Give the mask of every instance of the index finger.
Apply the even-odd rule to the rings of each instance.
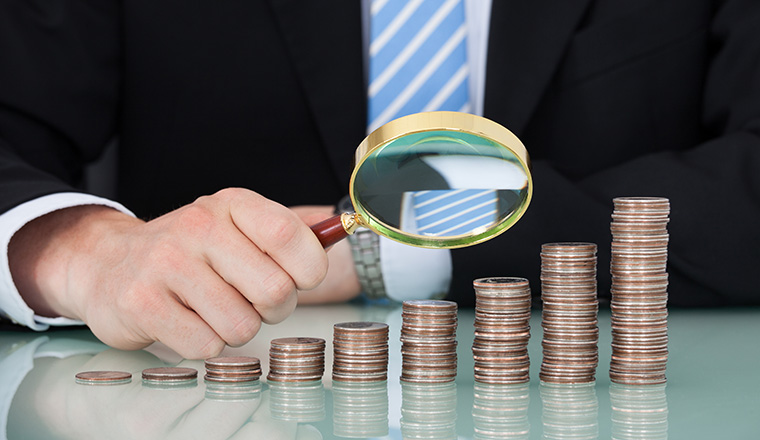
[[[264,198],[252,192],[252,197],[247,197],[230,204],[230,214],[233,222],[240,231],[290,275],[299,290],[309,290],[319,285],[326,275],[328,262],[326,253],[311,229],[291,210],[277,203]]]

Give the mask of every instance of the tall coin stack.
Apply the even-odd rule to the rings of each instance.
[[[666,366],[668,353],[667,308],[667,298],[668,274],[666,268],[669,236],[667,230],[670,208],[669,200],[665,198],[643,197],[614,198],[614,210],[611,223],[612,243],[611,273],[612,277],[611,296],[612,354],[610,369],[610,381],[622,384],[658,384],[666,382]]]
[[[387,379],[388,359],[388,325],[384,323],[370,322],[347,322],[334,324],[334,334],[333,349],[334,347],[332,378],[337,381],[362,382],[383,381]]]
[[[270,353],[269,372],[267,377],[268,381],[281,382],[303,382],[321,380],[324,372],[325,340],[320,338],[302,337],[272,339],[270,347]]]
[[[543,244],[541,250],[541,263],[543,350],[543,359],[539,375],[541,380],[548,383],[586,383],[595,381],[595,374],[598,363],[598,306],[596,276],[597,245],[592,243],[563,242]]]
[[[457,325],[457,306],[456,302],[437,300],[410,300],[403,302],[401,338],[402,368],[401,381],[417,383],[441,383],[454,381],[457,373],[456,333]]]
[[[525,278],[508,277],[479,278],[472,282],[476,297],[474,331],[475,336],[472,348],[474,360],[474,378],[476,382],[495,384],[524,383],[529,381],[529,370],[530,364],[527,345],[530,337],[531,293],[529,283]]]

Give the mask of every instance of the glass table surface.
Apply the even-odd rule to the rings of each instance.
[[[401,307],[349,304],[328,306],[300,307],[284,323],[264,327],[256,338],[243,347],[227,348],[223,354],[260,357],[264,377],[253,385],[222,387],[203,381],[204,361],[184,360],[160,344],[134,352],[113,350],[98,342],[86,328],[70,328],[41,333],[5,329],[0,334],[0,432],[10,439],[169,439],[326,439],[330,438],[509,439],[600,439],[617,438],[640,439],[760,439],[760,309],[669,310],[669,355],[666,385],[626,386],[610,383],[608,373],[611,354],[610,313],[604,305],[599,308],[599,362],[595,384],[552,386],[537,379],[541,361],[541,311],[532,311],[530,344],[531,382],[523,385],[484,385],[473,381],[473,310],[460,310],[458,328],[458,376],[453,384],[402,384],[400,343]],[[353,384],[331,381],[333,323],[374,320],[390,324],[388,381],[378,383]],[[327,341],[325,374],[321,382],[294,384],[267,383],[269,342],[275,338],[295,336],[321,337]],[[161,366],[183,366],[198,369],[200,379],[180,386],[148,385],[141,380],[142,369]],[[119,370],[133,373],[132,382],[118,385],[85,385],[75,382],[76,373],[92,370]]]

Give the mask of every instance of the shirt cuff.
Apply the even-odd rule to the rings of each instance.
[[[452,262],[450,250],[421,248],[403,244],[381,236],[379,241],[381,270],[387,296],[393,300],[400,302],[415,299],[422,299],[441,298],[448,292],[452,276]]]
[[[48,213],[65,208],[86,205],[98,205],[107,206],[134,217],[134,214],[119,203],[99,197],[82,193],[57,193],[40,197],[19,205],[0,216],[0,312],[14,322],[39,331],[48,329],[50,325],[82,325],[81,321],[60,317],[51,318],[35,315],[33,310],[24,302],[13,281],[9,266],[8,251],[9,242],[15,233],[29,222]]]

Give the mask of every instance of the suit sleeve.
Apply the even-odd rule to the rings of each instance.
[[[0,3],[0,115],[0,214],[24,202],[47,194],[72,190],[82,185],[84,163],[97,158],[115,131],[119,93],[120,54],[118,6],[116,2],[64,0],[42,1],[9,0]]]
[[[760,304],[760,296],[755,275],[760,265],[760,48],[760,3],[749,1],[726,1],[716,8],[709,31],[710,56],[703,84],[700,137],[706,140],[683,150],[665,150],[647,154],[580,178],[570,178],[547,161],[533,162],[534,199],[524,218],[511,230],[495,240],[473,248],[456,251],[454,255],[455,278],[451,292],[466,303],[472,299],[472,279],[479,276],[511,275],[530,277],[534,296],[540,293],[540,245],[552,241],[589,241],[599,244],[598,265],[599,297],[609,297],[610,226],[613,198],[621,196],[662,196],[671,199],[671,213],[668,269],[670,304],[677,306],[706,306]]]

